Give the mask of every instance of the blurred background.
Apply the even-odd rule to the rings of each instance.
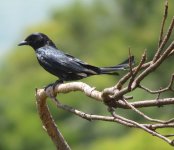
[[[18,0],[1,0],[0,11],[0,16],[1,20],[0,27],[0,126],[0,150],[51,150],[56,148],[43,129],[37,111],[35,103],[35,87],[39,88],[55,81],[57,79],[45,71],[40,67],[37,61],[33,50],[29,47],[17,47],[17,44],[27,36],[34,32],[42,32],[48,35],[56,44],[58,48],[91,64],[99,66],[107,66],[114,65],[119,63],[128,57],[128,49],[130,46],[132,54],[136,56],[136,63],[140,60],[142,54],[146,48],[147,50],[148,61],[153,56],[158,46],[159,33],[164,7],[164,0],[157,1],[147,0],[142,1],[136,0],[111,0],[107,1],[103,0],[49,0],[32,0],[28,1]],[[115,123],[96,121],[89,122],[71,114],[58,109],[48,100],[50,109],[57,123],[58,127],[70,145],[75,150],[94,150],[98,149],[103,150],[109,149],[142,150],[148,149],[169,150],[174,148],[157,138],[137,129],[128,128]],[[63,103],[69,105],[88,113],[95,114],[108,115],[106,106],[96,102],[85,96],[79,92],[75,92],[66,95],[60,94],[58,99]],[[167,86],[171,73],[173,73],[173,61],[170,57],[165,63],[142,83],[152,89]],[[121,72],[121,76],[96,76],[81,80],[82,81],[101,90],[106,87],[113,86],[125,72]],[[166,106],[158,108],[145,108],[141,110],[153,118],[166,119],[173,117],[174,113],[173,106]],[[116,109],[117,113],[140,122],[145,122],[140,116],[129,110]],[[133,92],[134,100],[151,99],[155,97],[140,90]],[[169,0],[169,11],[167,24],[168,26],[174,13],[174,1]],[[172,93],[168,92],[160,97],[172,97]],[[167,133],[173,133],[173,129],[167,129],[160,132]],[[172,33],[171,41],[174,37]]]

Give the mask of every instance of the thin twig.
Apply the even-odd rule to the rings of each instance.
[[[132,120],[127,120],[127,119],[124,121],[129,121],[129,123],[131,123],[136,126],[137,126],[143,130],[151,134],[152,135],[157,137],[165,141],[171,145],[173,146],[174,142],[173,144],[173,141],[158,133],[148,128],[143,125],[136,122]],[[110,111],[113,117],[118,118],[120,117],[114,112],[116,111]]]
[[[172,87],[174,80],[174,74],[173,74],[167,87],[163,88],[161,88],[158,90],[151,90],[148,88],[142,85],[137,86],[142,89],[151,94],[159,94],[167,91],[171,91],[169,90],[173,91]]]
[[[149,74],[153,71],[155,71],[155,69],[159,67],[164,60],[168,57],[168,55],[171,51],[172,49],[173,51],[174,45],[174,40],[165,51],[161,57],[155,62],[152,64],[147,68],[136,78],[134,87],[135,89],[137,85],[139,85],[142,80]]]
[[[131,73],[129,72],[121,78],[114,87],[114,89],[119,89],[120,90],[125,83],[130,79],[131,75]],[[144,69],[145,69],[151,65],[149,64],[153,63],[151,61],[146,63],[141,66],[141,70]],[[139,70],[137,68],[140,66],[136,67],[133,68],[133,73],[135,70]]]
[[[166,134],[168,135],[164,135],[162,136],[169,137],[173,137],[174,135],[174,134]]]
[[[128,88],[130,92],[131,91],[131,87],[132,83],[134,80],[135,76],[133,72],[131,58],[130,60],[131,56],[131,51],[129,47],[129,65],[130,71],[129,71],[131,76],[130,80],[128,84]]]
[[[163,98],[165,99],[161,99],[155,100],[157,99],[153,100],[139,100],[134,102],[130,102],[130,104],[136,108],[140,108],[151,107],[158,106],[156,107],[161,106],[167,105],[174,104],[174,98]],[[120,100],[118,101],[116,101],[114,106],[112,107],[119,108],[130,109],[130,107],[128,107],[125,103]]]
[[[160,46],[157,51],[153,59],[153,62],[155,62],[159,57],[162,50],[168,41],[170,37],[174,27],[174,18],[173,16],[171,23],[169,27],[166,35],[163,39]]]
[[[145,63],[146,59],[146,50],[145,50],[142,56],[141,60],[139,64],[136,68],[133,74],[132,66],[129,67],[131,68],[130,71],[131,77],[128,84],[128,90],[131,91],[131,89],[132,83],[133,83],[136,76],[139,72],[140,71],[143,64]],[[131,74],[131,72],[132,72],[132,73]]]
[[[152,122],[160,123],[164,123],[163,124],[170,122],[169,121],[165,121],[156,119],[153,119],[146,115],[142,112],[134,107],[134,106],[129,103],[124,99],[123,98],[124,103],[134,111],[145,118],[146,119]],[[173,119],[172,120],[173,122]],[[171,120],[170,121],[171,123]]]
[[[165,7],[164,11],[163,18],[161,26],[160,35],[159,40],[158,47],[160,47],[163,37],[163,34],[165,22],[167,18],[168,12],[168,0],[165,0]]]

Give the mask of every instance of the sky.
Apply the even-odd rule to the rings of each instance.
[[[4,55],[8,53],[12,46],[18,45],[17,44],[19,39],[25,31],[26,28],[36,24],[40,22],[44,21],[49,18],[50,13],[52,9],[62,9],[62,8],[67,6],[72,3],[73,0],[1,0],[0,11],[0,16],[1,20],[0,27],[0,59],[1,61],[4,56]]]

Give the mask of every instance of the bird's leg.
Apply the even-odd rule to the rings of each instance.
[[[45,92],[47,89],[48,88],[51,86],[53,87],[53,91],[55,89],[56,85],[62,84],[64,82],[61,80],[57,80],[53,83],[51,83],[44,87]]]

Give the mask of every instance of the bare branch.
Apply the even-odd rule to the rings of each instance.
[[[66,105],[61,104],[55,97],[50,97],[52,101],[56,104],[57,108],[59,108],[72,113],[80,117],[89,121],[97,120],[104,121],[120,123],[120,124],[131,127],[135,127],[137,128],[139,127],[134,125],[130,123],[129,124],[129,119],[126,120],[125,118],[120,116],[116,118],[111,116],[94,115],[86,113],[71,107]],[[166,127],[170,128],[174,127],[174,123],[169,122],[168,124],[141,124],[145,126],[146,126],[146,127],[154,130],[160,128],[166,128]],[[39,100],[45,102],[45,97],[48,97],[45,95],[47,95],[43,89],[40,89],[39,91],[39,95],[37,94],[39,96]],[[42,105],[42,103],[37,103],[40,105]],[[128,107],[125,103],[124,105]],[[49,93],[48,95],[50,95]],[[40,98],[41,96],[41,100]],[[43,100],[42,98],[43,96]],[[45,111],[44,109],[43,111]]]
[[[107,121],[112,122],[116,122],[126,126],[131,127],[140,128],[150,133],[151,134],[156,136],[166,141],[171,144],[172,142],[171,140],[167,140],[166,137],[163,136],[153,131],[154,130],[160,128],[174,127],[173,121],[172,119],[164,125],[161,121],[159,124],[140,124],[136,122],[117,115],[117,117],[113,116],[114,117],[108,116],[94,115],[88,114],[78,110],[66,105],[61,104],[55,97],[51,97],[51,98],[56,105],[57,107],[72,113],[79,116],[80,117],[86,119],[90,121],[95,120]],[[58,146],[60,146],[59,142],[55,142],[61,139],[59,139],[61,134],[60,134],[58,129],[56,129],[56,126],[49,112],[49,110],[46,104],[46,100],[47,96],[54,95],[56,94],[54,93],[55,94],[46,93],[44,89],[41,89],[36,92],[38,110],[40,115],[40,117],[46,129],[46,130],[52,139],[54,143]],[[87,85],[80,82],[73,82],[75,83],[70,83],[62,84],[58,86],[56,86],[55,91],[55,92],[60,93],[60,92],[65,93],[78,90],[82,91],[87,95],[90,97],[95,98],[100,101],[99,97],[101,98],[101,96],[96,96],[97,95],[101,95],[101,93],[97,91],[93,90],[93,91],[88,89],[93,89]],[[139,102],[140,103],[136,102],[131,103],[131,106],[140,106],[140,104],[141,104],[143,108],[146,104],[147,106],[147,101],[143,102],[141,101]],[[119,101],[117,106],[121,105],[121,108],[128,108],[130,107],[130,103],[127,102],[121,103]],[[49,92],[53,93],[52,87],[49,87],[48,90]],[[154,100],[151,104],[157,106],[158,104]],[[67,145],[62,136],[61,141],[64,141],[65,146]],[[173,104],[174,102],[174,97],[173,99]],[[163,102],[163,100],[161,101],[158,102]],[[167,101],[170,103],[170,100]],[[49,129],[51,126],[51,132],[50,129]],[[93,93],[98,93],[96,94]],[[167,99],[165,102],[166,103]]]
[[[36,96],[38,112],[41,120],[42,120],[43,126],[45,130],[48,134],[56,146],[57,150],[70,150],[70,148],[66,141],[59,130],[58,130],[57,126],[54,121],[52,116],[49,111],[49,109],[46,103],[46,96],[47,95],[43,94],[43,90],[36,89]]]
[[[82,91],[85,95],[90,97],[94,99],[95,100],[99,101],[103,101],[101,94],[102,93],[96,90],[95,89],[94,87],[90,87],[90,86],[82,82],[69,82],[71,83],[60,84],[55,87],[55,93],[68,93],[74,91]]]

